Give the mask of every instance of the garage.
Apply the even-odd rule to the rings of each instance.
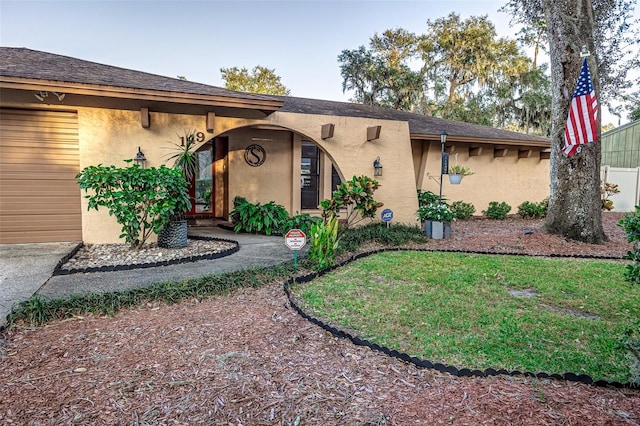
[[[74,241],[82,241],[81,196],[75,177],[79,170],[78,118],[76,112],[1,108],[0,113],[0,243],[20,243]]]

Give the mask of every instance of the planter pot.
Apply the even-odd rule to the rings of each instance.
[[[463,177],[463,175],[461,174],[449,174],[449,180],[451,184],[460,184]]]
[[[181,220],[179,221],[170,221],[166,228],[158,233],[158,246],[165,248],[183,248],[187,246],[187,220]]]
[[[450,223],[446,222],[428,221],[428,219],[425,223],[425,234],[428,238],[437,239],[443,239],[450,238],[451,232],[451,228]]]

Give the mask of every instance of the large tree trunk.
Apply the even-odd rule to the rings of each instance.
[[[601,148],[599,140],[582,145],[581,151],[572,157],[568,157],[561,151],[564,144],[564,132],[569,109],[582,61],[580,56],[581,46],[585,45],[595,56],[593,39],[594,20],[591,0],[543,0],[544,10],[549,36],[552,88],[552,108],[551,177],[550,200],[545,226],[547,232],[563,235],[568,238],[590,243],[600,244],[607,240],[602,227],[600,191],[600,174]],[[595,57],[587,57],[596,94],[599,95],[597,68]],[[600,120],[598,120],[598,136],[600,133]]]

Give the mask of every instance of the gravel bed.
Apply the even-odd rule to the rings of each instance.
[[[233,242],[218,240],[199,240],[189,239],[187,247],[176,249],[161,248],[154,244],[149,244],[138,250],[132,250],[127,244],[95,244],[83,245],[74,256],[61,266],[61,270],[72,270],[123,265],[138,265],[163,262],[217,253],[231,249],[236,246]]]

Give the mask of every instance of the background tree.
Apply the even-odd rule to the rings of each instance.
[[[410,111],[418,103],[423,92],[424,77],[421,72],[412,70],[409,64],[415,55],[416,45],[416,36],[404,29],[387,30],[380,35],[376,33],[370,40],[370,46],[367,50],[363,45],[354,50],[343,50],[338,58],[343,79],[343,91],[350,90],[355,91],[353,101],[360,103]]]
[[[624,97],[626,93],[633,85],[633,80],[628,78],[629,70],[638,70],[640,66],[640,27],[637,21],[632,18],[636,0],[591,0],[594,23],[592,52],[594,52],[599,74],[600,87],[599,102],[617,116],[621,116],[621,108],[615,108],[612,104]],[[539,31],[548,24],[543,12],[543,4],[548,0],[510,0],[501,10],[509,13],[513,16],[512,23],[523,24],[527,34],[536,33],[541,35],[542,46],[549,44],[548,31]]]
[[[233,68],[220,68],[222,77],[225,82],[225,88],[232,90],[252,93],[277,95],[286,96],[290,95],[290,90],[281,83],[281,78],[275,74],[275,70],[260,66],[256,66],[250,71],[245,68],[231,67]]]

